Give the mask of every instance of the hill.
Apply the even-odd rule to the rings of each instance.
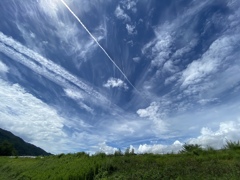
[[[10,132],[0,128],[0,144],[7,142],[11,144],[16,151],[17,155],[22,156],[33,156],[46,155],[50,155],[52,154],[48,153],[42,149],[32,144],[25,142],[24,140]]]

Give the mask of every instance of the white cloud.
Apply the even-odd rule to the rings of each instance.
[[[149,58],[151,61],[151,68],[156,67],[160,69],[165,68],[165,70],[169,70],[173,74],[175,73],[175,69],[173,66],[169,69],[169,66],[164,68],[164,64],[169,65],[173,62],[180,61],[183,56],[190,52],[197,44],[199,36],[195,31],[194,23],[190,26],[186,27],[186,25],[190,23],[192,19],[192,17],[199,13],[206,5],[208,1],[203,1],[199,2],[195,2],[191,3],[189,9],[176,18],[172,20],[170,20],[167,18],[161,23],[157,26],[152,27],[156,36],[142,48],[142,54]]]
[[[153,144],[141,144],[137,147],[130,146],[134,151],[134,152],[139,154],[148,153],[161,154],[172,153],[178,153],[182,148],[184,143],[191,144],[198,144],[202,146],[203,148],[212,147],[215,149],[219,149],[223,148],[227,141],[239,141],[240,137],[239,132],[240,124],[240,120],[236,121],[231,121],[221,122],[218,130],[214,131],[209,128],[205,127],[201,129],[201,135],[195,138],[191,138],[187,139],[183,142],[181,142],[177,140],[172,144],[169,145],[165,144],[159,144],[156,142]],[[110,154],[114,153],[117,149],[117,148],[106,145],[106,142],[99,144],[99,149],[103,152]]]
[[[64,90],[67,96],[73,99],[84,99],[84,95],[75,89],[76,90],[70,89],[66,89]]]
[[[223,148],[223,147],[226,143],[226,141],[239,141],[240,137],[239,131],[240,127],[240,121],[228,121],[226,122],[221,122],[219,126],[219,129],[215,131],[213,131],[209,128],[206,127],[202,128],[201,133],[201,135],[196,138],[192,138],[188,140],[188,143],[195,144],[199,144],[203,146],[203,147],[207,147],[210,146],[217,149]]]
[[[171,145],[164,145],[160,144],[148,145],[146,144],[140,145],[136,151],[136,152],[140,154],[149,153],[160,154],[173,153],[171,152],[176,153],[178,153],[182,148],[182,146],[183,144],[177,140],[178,141],[176,141]]]
[[[58,115],[57,111],[32,95],[28,93],[21,87],[17,84],[12,85],[0,79],[0,123],[2,128],[9,130],[14,133],[23,137],[29,142],[41,147],[47,151],[53,152],[60,152],[61,148],[57,144],[65,145],[61,143],[61,140],[65,141],[66,135],[62,129],[66,120],[62,117]],[[56,146],[49,146],[49,144],[56,144]]]
[[[114,78],[109,78],[107,82],[107,84],[106,82],[103,86],[107,88],[124,88],[126,91],[128,88],[128,87],[126,83],[120,79]]]
[[[7,73],[9,69],[0,59],[0,73]]]
[[[201,135],[195,138],[191,138],[186,140],[186,143],[191,144],[198,144],[202,146],[203,148],[212,147],[216,149],[220,149],[223,148],[227,141],[232,141],[234,142],[239,141],[240,137],[239,130],[240,126],[240,122],[239,120],[237,121],[233,121],[221,122],[219,126],[219,130],[213,131],[209,128],[205,127],[201,129]],[[178,153],[182,148],[183,143],[177,140],[171,145],[156,144],[150,145],[146,144],[142,144],[137,148],[135,148],[135,152],[140,153],[145,153],[164,154],[173,152],[174,153]]]
[[[163,29],[160,27],[156,29],[155,30],[156,39],[154,39],[147,44],[142,48],[142,53],[145,54],[151,58],[153,58],[151,62],[153,66],[161,67],[170,57],[171,49],[170,45],[171,46],[173,42],[173,39],[171,35],[168,31]]]
[[[138,0],[123,0],[120,2],[124,9],[126,9],[132,11],[134,13],[138,12],[137,11],[137,7],[136,7]]]
[[[78,117],[74,117],[74,115],[66,115],[60,111],[60,113],[55,109],[42,101],[31,94],[25,91],[22,87],[17,84],[10,84],[0,79],[0,101],[3,103],[0,103],[0,124],[2,128],[8,130],[21,137],[26,141],[40,147],[49,152],[57,154],[58,153],[63,153],[96,150],[96,145],[104,140],[103,135],[95,132],[90,132],[92,126],[86,123]],[[71,129],[70,133],[68,129]]]
[[[10,57],[11,59],[16,61],[22,64],[31,69],[35,72],[45,77],[66,89],[76,89],[71,87],[73,86],[68,82],[70,82],[75,86],[77,87],[78,92],[79,91],[87,96],[90,101],[91,99],[93,103],[99,104],[99,102],[105,103],[109,103],[108,102],[107,98],[101,95],[101,94],[96,91],[90,86],[77,77],[70,73],[62,67],[56,64],[52,61],[43,57],[39,54],[35,52],[24,46],[18,42],[9,37],[5,36],[4,34],[0,32],[0,52],[1,52]],[[101,101],[96,101],[96,99],[98,99]]]
[[[106,142],[102,142],[104,143],[100,143],[99,146],[99,152],[102,152],[108,154],[114,154],[114,152],[118,151],[118,149],[107,145]]]
[[[204,78],[210,74],[215,72],[218,65],[216,61],[211,59],[206,59],[203,61],[195,61],[188,65],[187,69],[183,71],[182,78],[182,82],[183,80],[182,86],[184,86],[184,87],[192,84],[196,84],[199,83],[204,80]]]
[[[122,8],[118,5],[114,13],[115,13],[115,15],[118,19],[123,20],[126,22],[132,21],[131,20],[131,18],[126,14]]]
[[[134,25],[126,24],[126,28],[128,32],[128,34],[133,35],[137,34],[137,32],[135,28],[136,28]]]
[[[150,106],[145,109],[141,109],[137,110],[137,114],[142,118],[148,118],[151,122],[152,120],[152,129],[154,133],[158,136],[162,135],[167,132],[167,123],[163,121],[162,116],[164,116],[164,114],[160,112],[160,108],[158,104],[159,103],[154,102],[150,104]]]
[[[178,68],[175,66],[171,60],[170,60],[166,62],[165,62],[163,66],[163,69],[162,70],[164,71],[173,73],[177,71]]]
[[[230,7],[231,13],[227,15],[217,13],[208,17],[209,19],[204,26],[212,23],[219,27],[227,27],[224,31],[219,28],[219,33],[211,35],[212,41],[202,42],[203,32],[196,30],[197,23],[191,23],[195,19],[199,18],[204,8],[214,6],[210,1],[195,1],[186,6],[187,11],[184,11],[181,15],[173,19],[165,18],[157,27],[153,27],[156,36],[142,48],[142,53],[147,60],[151,61],[151,65],[144,71],[145,73],[139,81],[138,85],[150,99],[159,103],[163,95],[172,105],[163,105],[160,109],[171,109],[175,112],[185,112],[191,109],[200,110],[203,106],[223,103],[222,96],[226,97],[226,93],[236,88],[239,84],[240,80],[238,75],[239,67],[239,59],[240,59],[238,47],[240,42],[239,30],[239,19],[240,15],[239,7],[239,3],[234,2]],[[230,98],[234,99],[233,95],[228,94]],[[217,17],[217,22],[213,21]],[[202,49],[197,46],[203,46]],[[200,48],[203,51],[199,53]]]
[[[25,45],[35,51],[43,54],[48,52],[45,50],[50,48],[53,51],[63,51],[67,55],[72,56],[72,61],[78,69],[82,64],[82,63],[90,58],[87,57],[91,56],[91,52],[96,51],[97,45],[89,38],[87,38],[85,33],[73,20],[68,11],[65,7],[60,0],[49,0],[51,1],[43,0],[39,0],[38,3],[13,3],[12,6],[21,7],[22,11],[26,12],[25,15],[30,23],[22,23],[18,18],[20,12],[16,11],[16,18],[12,20],[15,24],[21,35],[24,39],[26,44]],[[92,3],[86,0],[82,0],[81,2],[71,1],[66,0],[66,2],[73,8],[77,15],[81,16],[84,13],[88,13],[89,10],[94,7],[99,7],[98,4],[103,4],[109,1],[100,1]],[[98,27],[92,31],[96,39],[100,40],[106,35],[105,28],[95,33]],[[105,19],[100,19],[100,27]],[[56,43],[56,39],[58,39],[58,47],[53,44]],[[36,31],[31,25],[38,27]],[[44,20],[49,19],[49,22]],[[98,17],[104,17],[103,15]]]
[[[58,12],[62,6],[61,7],[61,2],[56,0],[46,1],[48,0],[39,0],[39,6],[42,10],[44,12],[50,16],[48,17],[51,17],[53,19],[57,19],[58,15]]]
[[[227,63],[225,62],[232,53],[234,53],[235,45],[237,45],[240,40],[240,36],[235,34],[234,35],[228,36],[227,35],[220,38],[213,42],[209,48],[208,51],[205,52],[201,58],[197,60],[192,62],[183,72],[182,77],[182,86],[186,86],[199,83],[205,79],[205,78],[211,74],[216,72],[221,64]]]
[[[65,92],[68,97],[76,101],[80,107],[81,108],[93,114],[94,110],[83,102],[86,96],[83,96],[85,95],[76,89],[64,89]]]

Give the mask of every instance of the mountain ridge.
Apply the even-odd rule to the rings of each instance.
[[[6,141],[13,145],[13,146],[17,152],[17,155],[22,156],[36,156],[45,155],[43,156],[51,155],[51,153],[49,153],[39,147],[36,146],[30,143],[26,142],[21,138],[15,135],[11,132],[0,128],[0,144],[1,144],[5,141]]]

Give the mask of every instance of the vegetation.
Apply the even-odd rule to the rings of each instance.
[[[3,147],[3,145],[7,148],[9,148],[7,154],[4,155],[16,155],[16,154],[22,156],[33,156],[46,155],[50,155],[50,153],[48,153],[42,149],[24,141],[20,138],[11,133],[11,132],[4,130],[0,128],[0,143]],[[1,154],[0,152],[0,156],[5,154]],[[5,150],[6,152],[6,149]],[[11,149],[13,150],[10,150]]]
[[[17,153],[15,149],[12,144],[7,141],[3,141],[0,145],[0,156],[7,156],[16,155]]]
[[[230,150],[240,150],[240,141],[235,142],[229,141],[228,140],[224,148]]]
[[[72,180],[76,179],[89,180],[93,179],[98,180],[114,179],[123,180],[134,179],[138,180],[142,179],[146,180],[157,179],[179,179],[177,180],[186,179],[239,179],[240,175],[240,146],[239,142],[228,142],[224,148],[220,150],[215,150],[210,147],[204,150],[200,145],[185,144],[182,150],[177,154],[166,154],[162,155],[146,154],[134,154],[134,152],[127,149],[124,154],[120,150],[112,155],[107,155],[103,153],[98,153],[92,156],[82,152],[74,154],[62,154],[43,157],[31,158],[22,158],[18,157],[14,158],[4,157],[0,157],[0,179],[4,180],[15,179],[44,179],[67,179]]]

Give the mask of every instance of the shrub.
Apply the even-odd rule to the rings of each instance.
[[[120,148],[119,150],[118,150],[114,152],[114,156],[120,156],[124,154],[122,152]]]
[[[235,142],[231,141],[227,141],[226,146],[225,144],[224,149],[229,150],[240,150],[240,141]]]
[[[104,152],[97,152],[97,154],[96,152],[94,156],[100,157],[103,158],[104,158],[108,155]]]
[[[203,150],[201,146],[202,145],[194,144],[186,144],[186,142],[183,146],[183,149],[179,152],[182,153],[188,153],[192,154],[199,155]]]

